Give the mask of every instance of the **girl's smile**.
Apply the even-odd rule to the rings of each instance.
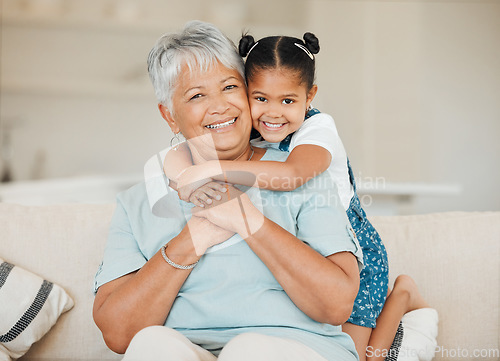
[[[298,74],[294,71],[287,69],[280,68],[278,69],[267,69],[256,72],[248,82],[248,86],[249,100],[254,128],[258,131],[266,141],[273,142],[280,142],[288,135],[298,130],[304,121],[305,114],[317,90],[315,85],[308,93],[305,83],[302,83]]]

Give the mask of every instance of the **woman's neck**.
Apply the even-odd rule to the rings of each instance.
[[[212,150],[208,152],[201,153],[196,147],[190,146],[193,164],[198,164],[206,162],[212,160],[223,160],[242,161],[246,161],[251,160],[254,155],[254,149],[249,142],[246,147],[241,151],[239,153],[234,150],[226,151],[220,151]]]
[[[254,154],[254,150],[251,144],[249,143],[247,148],[235,159],[233,160],[251,160]]]

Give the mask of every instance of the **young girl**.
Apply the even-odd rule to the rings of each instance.
[[[328,172],[337,184],[340,198],[363,251],[365,266],[360,275],[360,287],[351,316],[342,329],[353,338],[361,360],[365,360],[368,346],[374,349],[386,349],[390,347],[402,316],[408,311],[425,306],[413,282],[407,278],[399,278],[391,295],[393,307],[386,310],[385,323],[375,328],[388,294],[388,264],[386,251],[379,235],[367,218],[356,193],[356,183],[344,148],[332,117],[310,106],[318,90],[315,84],[315,54],[319,53],[319,42],[315,35],[306,32],[303,41],[297,38],[281,36],[266,37],[256,42],[249,34],[241,39],[239,45],[240,56],[246,57],[245,69],[253,126],[260,136],[251,143],[259,147],[273,147],[290,153],[285,162],[210,161],[202,165],[193,166],[185,151],[185,145],[167,153],[164,169],[167,177],[175,181],[181,198],[203,207],[205,203],[209,204],[223,188],[211,179],[280,191],[293,190],[322,172]],[[244,173],[254,177],[244,177]]]

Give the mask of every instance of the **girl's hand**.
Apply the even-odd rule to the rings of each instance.
[[[213,201],[222,199],[221,193],[227,192],[227,188],[220,183],[216,182],[209,182],[200,187],[190,194],[189,201],[198,207],[205,208],[205,206],[213,203]]]
[[[198,165],[194,165],[187,168],[181,172],[176,180],[178,193],[180,198],[185,201],[189,201],[192,194],[195,190],[212,181],[212,177],[221,172],[221,170],[218,166],[218,162],[208,162]]]
[[[227,192],[221,194],[221,200],[212,200],[212,203],[202,208],[198,207],[192,208],[193,215],[204,218],[217,226],[239,234],[242,238],[246,238],[260,229],[264,221],[264,216],[252,203],[249,197],[238,189],[226,183]]]

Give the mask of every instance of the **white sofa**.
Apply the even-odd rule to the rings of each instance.
[[[410,274],[416,281],[429,303],[438,310],[440,319],[437,351],[434,360],[498,360],[499,339],[500,251],[500,212],[479,212],[473,213],[456,212],[411,216],[371,217],[372,222],[379,231],[388,249],[392,279],[400,273]],[[107,349],[92,319],[93,287],[93,278],[101,259],[106,239],[108,225],[114,209],[114,204],[75,204],[40,206],[24,206],[0,203],[0,258],[38,274],[46,279],[62,286],[76,302],[73,309],[63,314],[49,333],[33,346],[21,360],[88,360],[99,361],[120,359],[120,357]]]

